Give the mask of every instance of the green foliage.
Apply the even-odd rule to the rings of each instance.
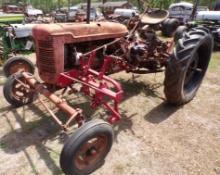
[[[8,146],[4,143],[0,143],[0,149],[6,149],[7,147]]]
[[[194,0],[148,0],[148,2],[150,6],[150,7],[157,8],[161,8],[168,9],[168,8],[170,4],[183,1],[193,3],[196,1]],[[199,5],[203,6],[207,6],[211,9],[213,9],[217,1],[218,0],[198,0],[200,1]],[[130,2],[135,5],[138,6],[137,4],[138,0],[131,0]],[[142,0],[145,1],[146,3],[146,0]],[[142,6],[142,3],[141,4]]]
[[[19,23],[23,21],[24,17],[23,15],[15,15],[11,16],[9,15],[7,16],[0,16],[0,23],[8,22],[9,23]]]
[[[213,52],[211,62],[210,60],[209,69],[212,70],[216,70],[220,64],[220,59],[219,61],[220,53],[218,52]]]
[[[57,8],[60,6],[61,7],[67,7],[69,3],[70,6],[83,2],[86,2],[86,0],[0,0],[0,5],[4,2],[16,4],[27,4],[31,3],[35,8],[38,8],[43,10],[46,12],[48,12]],[[149,3],[151,7],[158,8],[163,8],[167,9],[171,3],[178,2],[180,2],[181,0],[148,0]],[[200,5],[207,6],[211,8],[213,8],[214,7],[217,0],[200,0]],[[141,6],[143,5],[143,1],[146,2],[146,0],[129,0],[132,4],[138,7],[138,3]],[[92,0],[92,2],[102,2],[102,0]],[[182,1],[193,2],[194,2],[194,0],[183,0]],[[106,0],[109,1],[118,1],[116,0]],[[139,3],[137,2],[141,2]]]

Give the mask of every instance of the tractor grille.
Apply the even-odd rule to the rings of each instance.
[[[38,54],[39,52],[38,56],[39,54],[38,63],[40,68],[42,72],[55,73],[56,73],[55,62],[54,57],[55,59],[54,54],[53,41],[38,41],[39,47]]]

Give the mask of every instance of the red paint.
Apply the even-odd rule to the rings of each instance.
[[[58,78],[57,85],[63,88],[67,87],[75,83],[79,83],[82,84],[81,92],[82,92],[87,96],[88,96],[92,99],[91,102],[91,106],[92,108],[96,108],[102,104],[105,108],[111,112],[111,116],[108,119],[110,123],[114,123],[120,119],[120,116],[118,108],[118,103],[122,100],[123,92],[121,85],[118,82],[111,78],[105,75],[108,70],[108,68],[112,62],[112,58],[109,56],[106,57],[103,65],[100,72],[97,71],[90,68],[94,59],[97,53],[93,52],[89,55],[89,59],[87,63],[81,61],[81,64],[79,69],[74,69],[67,72],[60,73],[59,77]],[[111,106],[109,102],[105,100],[107,96],[109,100],[113,102],[113,106]],[[91,94],[91,90],[92,90],[96,93]]]

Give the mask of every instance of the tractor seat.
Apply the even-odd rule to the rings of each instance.
[[[155,10],[153,11],[152,11],[146,14],[142,17],[141,22],[144,24],[157,24],[162,23],[167,17],[168,19],[169,13],[169,12],[165,10]]]

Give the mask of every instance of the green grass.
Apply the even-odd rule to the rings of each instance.
[[[35,53],[33,51],[25,50],[26,51],[22,51],[22,55],[29,55]]]
[[[0,143],[0,149],[6,149],[7,147],[8,146],[4,143]]]
[[[220,52],[218,51],[219,52],[216,51],[214,52],[213,52],[211,60],[209,64],[209,69],[214,70],[212,69],[217,69],[220,65]]]

